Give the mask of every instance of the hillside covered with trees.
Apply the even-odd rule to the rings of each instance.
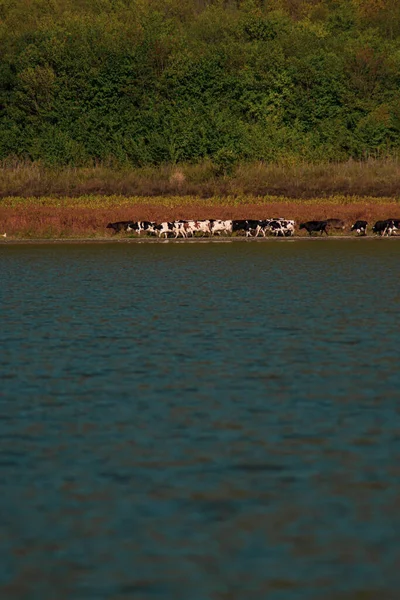
[[[393,0],[0,0],[0,160],[11,158],[39,161],[46,165],[89,165],[105,161],[109,164],[140,166],[211,160],[225,168],[238,162],[253,161],[275,162],[284,159],[314,162],[397,155],[400,148],[400,2]]]

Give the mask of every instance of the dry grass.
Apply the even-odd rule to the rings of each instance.
[[[216,170],[210,161],[195,165],[166,166],[139,168],[117,168],[100,165],[89,168],[49,168],[40,164],[8,160],[0,163],[0,197],[15,196],[63,196],[76,197],[88,195],[99,195],[144,196],[148,197],[172,195],[203,198],[233,196],[259,196],[272,195],[290,198],[306,198],[336,195],[352,195],[396,198],[400,196],[400,161],[396,158],[361,161],[350,160],[343,163],[310,164],[306,163],[288,163],[266,164],[261,162],[239,164],[230,176],[216,176]]]
[[[113,234],[105,228],[108,222],[124,220],[148,220],[160,222],[165,220],[218,218],[227,219],[257,219],[273,217],[293,218],[298,223],[311,219],[342,218],[349,227],[356,219],[365,219],[371,224],[380,218],[400,218],[400,202],[390,198],[336,196],[327,198],[296,199],[268,196],[264,197],[244,196],[214,197],[202,200],[194,196],[164,196],[152,198],[144,197],[104,196],[84,196],[75,198],[57,197],[47,197],[33,198],[12,197],[4,198],[0,201],[0,234],[6,232],[9,238],[74,238],[107,237]]]

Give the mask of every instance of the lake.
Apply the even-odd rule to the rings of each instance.
[[[399,284],[400,244],[389,240],[306,242],[291,241],[266,243],[3,245],[0,249],[2,335],[0,406],[0,598],[32,600],[120,600],[124,599],[219,600],[357,600],[396,599],[400,582],[400,465]]]

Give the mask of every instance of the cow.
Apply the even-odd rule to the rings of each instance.
[[[295,220],[288,220],[281,218],[274,218],[262,222],[263,231],[264,237],[267,231],[276,236],[287,237],[292,236],[294,232],[295,228]]]
[[[328,228],[345,230],[344,229],[345,227],[345,223],[343,220],[334,218],[329,218],[331,219],[327,219],[326,221]]]
[[[268,229],[271,233],[277,237],[279,236],[284,237],[285,234],[282,226],[282,222],[279,220],[271,220],[268,226]]]
[[[179,237],[187,238],[187,232],[185,226],[187,222],[182,220],[178,220],[171,222],[164,222],[154,227],[155,233],[160,237],[165,236],[166,239],[170,234],[174,235],[175,239]]]
[[[250,219],[252,220],[246,220],[246,224],[244,229],[246,237],[257,237],[260,232],[261,230],[262,232],[262,221],[258,220]]]
[[[250,221],[249,223],[250,235],[254,230],[254,236],[257,237],[261,233],[265,238],[270,221],[269,219],[264,219],[262,220],[254,221]]]
[[[211,234],[211,223],[209,219],[205,219],[207,220],[203,220],[197,221],[197,231],[203,234]]]
[[[262,220],[256,221],[257,225],[255,229],[255,237],[257,237],[261,233],[263,237],[266,237],[266,235],[269,230],[269,226],[271,222],[271,219],[264,219]]]
[[[184,238],[188,238],[187,229],[187,221],[181,220],[177,220],[173,222],[173,230],[176,238],[180,236]]]
[[[212,219],[211,221],[210,219],[210,227],[211,235],[214,235],[216,232],[219,236],[222,233],[232,233],[233,223],[232,225],[232,220],[216,220]]]
[[[271,219],[267,219],[251,222],[257,225],[255,229],[255,238],[261,233],[265,238],[267,233],[270,233],[276,236],[290,236],[293,234],[295,226],[295,221],[290,220],[286,220],[282,218],[275,218]]]
[[[351,226],[351,231],[356,231],[358,235],[364,236],[366,235],[367,225],[368,225],[367,221],[359,220],[358,220]]]
[[[387,222],[391,222],[394,226],[396,229],[400,228],[400,219],[386,219]]]
[[[189,236],[193,237],[196,230],[196,221],[192,220],[183,220],[178,222],[180,223],[180,224],[183,228],[186,237],[190,237]]]
[[[316,232],[320,232],[322,237],[322,235],[325,232],[326,235],[328,235],[327,228],[327,222],[325,221],[307,221],[309,222],[302,223],[300,224],[299,229],[305,229],[309,232],[310,237],[314,231]]]
[[[158,236],[161,237],[165,234],[165,238],[167,238],[169,234],[173,234],[175,233],[174,228],[174,223],[172,222],[163,222],[155,226],[155,230]]]
[[[127,226],[126,231],[132,231],[138,233],[138,235],[140,235],[142,231],[148,234],[150,233],[154,233],[156,232],[155,228],[156,224],[155,222],[145,221],[141,221],[137,222],[131,223]]]
[[[108,229],[112,229],[114,232],[114,234],[119,233],[122,231],[129,231],[128,227],[129,227],[135,224],[131,221],[123,221],[119,222],[110,223],[105,227]]]
[[[372,228],[373,233],[375,233],[381,236],[383,236],[387,235],[388,237],[392,235],[397,229],[397,228],[392,220],[388,219],[386,220],[381,220],[376,222]]]
[[[251,237],[254,235],[256,238],[262,229],[262,224],[265,221],[257,220],[252,220],[249,219],[245,220],[232,220],[232,233],[243,231],[247,237]]]
[[[281,228],[285,237],[289,237],[293,235],[295,230],[295,221],[293,220],[280,220],[281,226]]]
[[[195,233],[209,234],[211,233],[210,228],[210,220],[190,220],[184,222],[184,228],[188,237],[190,235],[193,237]]]
[[[248,220],[232,220],[232,232],[234,233],[244,231],[242,232],[247,232],[248,222]]]
[[[246,224],[244,229],[246,237],[258,237],[259,233],[262,233],[265,238],[265,233],[264,229],[265,227],[266,221],[262,220],[256,220],[252,219],[246,221]]]
[[[274,218],[276,219],[253,220],[236,220],[232,221],[232,231],[235,232],[241,231],[245,232],[246,237],[252,236],[257,237],[262,234],[264,238],[268,232],[278,236],[289,236],[293,235],[295,227],[295,221],[291,220],[286,220],[282,218]]]

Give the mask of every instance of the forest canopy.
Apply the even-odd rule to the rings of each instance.
[[[400,147],[400,2],[395,0],[0,0],[0,159],[15,158],[38,161],[46,165],[86,165],[107,161],[111,164],[140,166],[211,160],[224,166],[250,160],[273,162],[284,159],[317,162],[397,155]]]

